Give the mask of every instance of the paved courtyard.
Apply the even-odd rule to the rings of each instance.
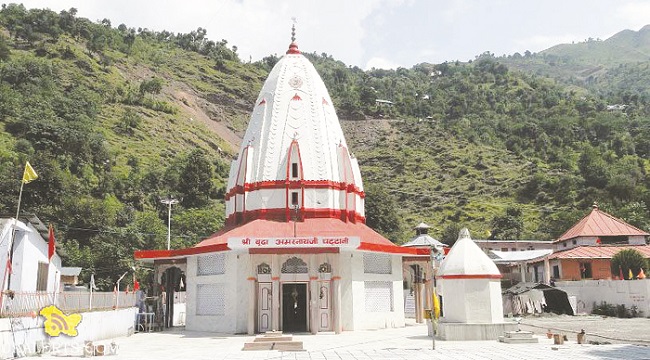
[[[505,344],[494,341],[473,341],[467,342],[445,341],[436,341],[436,350],[432,350],[432,340],[426,336],[427,330],[425,325],[411,323],[404,328],[369,331],[346,332],[342,334],[294,335],[294,340],[303,341],[305,350],[300,352],[258,351],[241,351],[245,342],[253,340],[253,336],[237,336],[200,332],[194,332],[177,329],[168,332],[138,333],[129,337],[114,340],[118,347],[117,355],[109,356],[113,359],[210,359],[214,360],[229,359],[276,359],[359,360],[382,359],[390,360],[405,359],[413,360],[426,359],[519,359],[531,360],[566,359],[650,359],[650,347],[630,344],[585,345],[577,344],[575,334],[567,333],[569,340],[563,345],[555,345],[545,336],[539,336],[540,344]],[[44,355],[43,359],[53,359],[73,355],[81,357],[79,351],[75,353],[64,353]],[[641,319],[647,321],[645,331],[650,330],[650,319]]]

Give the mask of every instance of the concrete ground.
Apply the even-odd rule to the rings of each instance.
[[[597,341],[603,343],[609,342],[615,344],[620,343],[645,345],[650,346],[650,319],[646,318],[639,318],[625,319],[592,315],[572,316],[564,315],[544,314],[544,316],[530,316],[526,317],[521,320],[521,329],[538,333],[543,336],[550,328],[555,332],[562,332],[570,335],[575,340],[577,333],[584,329],[588,335],[588,341]]]
[[[182,328],[164,332],[138,333],[130,337],[115,339],[117,354],[109,357],[113,359],[210,359],[214,360],[229,359],[275,359],[360,360],[383,359],[389,360],[406,359],[410,360],[429,359],[518,359],[530,360],[569,359],[629,359],[633,360],[650,359],[650,348],[646,345],[619,344],[597,345],[576,343],[576,335],[567,332],[568,340],[562,345],[553,345],[552,341],[545,336],[547,330],[529,325],[540,333],[538,344],[506,344],[495,341],[470,341],[466,342],[446,341],[436,341],[436,349],[432,351],[432,339],[426,336],[427,326],[409,321],[405,328],[364,331],[345,332],[341,334],[294,335],[294,340],[303,341],[305,351],[298,352],[260,351],[241,351],[244,343],[253,340],[253,336],[238,336],[201,332],[186,331]],[[42,356],[43,360],[63,357],[81,357],[81,349],[60,349],[55,352]],[[650,320],[645,319],[645,332],[650,331]],[[110,348],[110,341],[103,343]],[[587,331],[588,342],[591,334]]]

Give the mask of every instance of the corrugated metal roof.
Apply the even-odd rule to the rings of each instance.
[[[81,267],[61,267],[60,270],[60,274],[63,276],[78,276],[80,273],[82,269]]]
[[[629,249],[634,249],[640,252],[645,258],[650,258],[650,246],[646,245],[642,246],[580,246],[572,249],[554,253],[548,259],[610,259],[617,253],[622,250]]]
[[[514,251],[506,252],[494,250],[490,252],[498,258],[493,258],[494,263],[503,263],[523,261],[528,261],[543,257],[552,253],[552,249],[544,249],[542,250],[534,250]]]
[[[410,241],[402,245],[404,247],[447,247],[447,245],[442,243],[439,241],[426,234],[423,234],[418,236]]]
[[[591,236],[648,236],[650,234],[639,229],[615,217],[600,210],[595,206],[591,212],[563,234],[561,237],[554,242],[558,242],[578,237]]]

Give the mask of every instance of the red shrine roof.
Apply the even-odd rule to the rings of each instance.
[[[179,257],[204,253],[231,250],[228,246],[228,238],[246,237],[255,238],[265,238],[294,237],[294,222],[287,222],[258,219],[236,227],[226,227],[191,248],[174,250],[145,250],[135,251],[135,259],[149,259]],[[297,236],[355,236],[360,238],[361,243],[357,250],[363,250],[388,253],[429,256],[429,248],[408,248],[400,247],[362,223],[345,222],[338,219],[328,218],[308,218],[303,221],[295,222]],[[304,248],[303,253],[320,252],[325,248]],[[280,248],[254,250],[265,250],[271,253],[282,253],[284,249]],[[334,251],[338,252],[338,248],[330,248]]]
[[[646,245],[636,246],[610,246],[604,245],[602,246],[580,246],[572,249],[554,253],[549,256],[548,260],[555,259],[610,259],[617,253],[622,250],[629,249],[633,249],[638,251],[646,258],[650,258],[650,246]]]
[[[611,215],[599,210],[595,205],[593,209],[590,213],[568,230],[556,240],[553,242],[558,242],[578,237],[609,236],[648,236],[650,234],[639,229]]]

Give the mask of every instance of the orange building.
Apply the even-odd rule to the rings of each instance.
[[[619,278],[619,274],[612,274],[611,267],[611,258],[621,250],[632,248],[643,254],[645,258],[650,258],[650,248],[647,244],[647,239],[650,234],[598,209],[598,205],[594,205],[591,212],[553,242],[553,253],[544,260],[530,265],[533,271],[539,278],[561,280],[602,279],[612,279]]]

